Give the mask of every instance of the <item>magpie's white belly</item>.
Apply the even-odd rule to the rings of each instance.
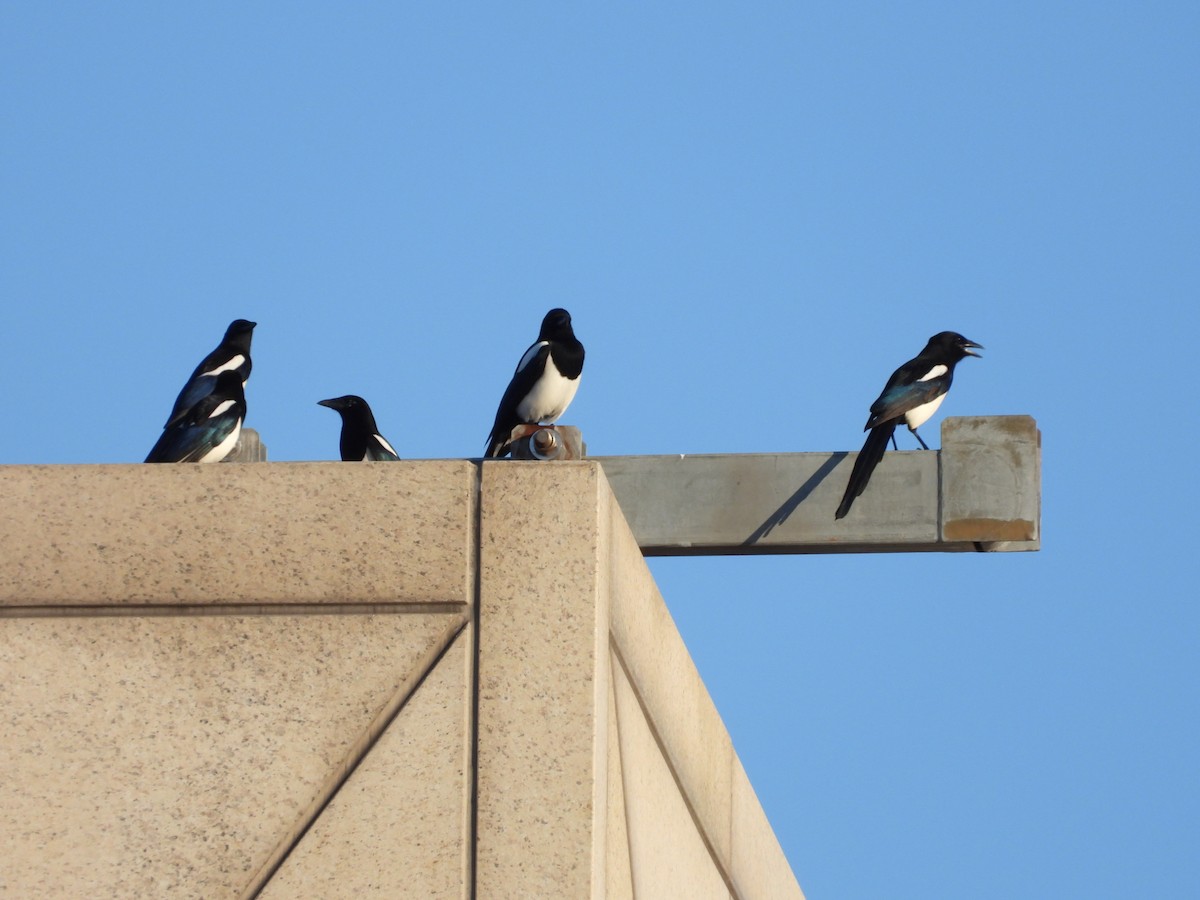
[[[198,463],[220,462],[234,449],[240,434],[242,423],[240,418],[227,437],[197,460]]]
[[[564,377],[554,365],[552,359],[547,359],[544,373],[526,396],[517,406],[518,417],[524,422],[553,423],[564,413],[575,395],[580,379],[571,380]]]
[[[928,402],[916,407],[904,414],[904,418],[906,423],[910,429],[914,429],[918,428],[934,414],[945,398],[946,394],[944,393]]]

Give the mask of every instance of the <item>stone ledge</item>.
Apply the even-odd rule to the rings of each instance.
[[[0,466],[0,607],[311,603],[468,604],[473,591],[476,466],[468,461],[425,461],[382,464],[326,463],[267,463],[251,465]]]

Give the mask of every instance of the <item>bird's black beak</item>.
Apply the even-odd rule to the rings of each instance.
[[[318,405],[337,410],[339,406],[338,400],[336,399],[327,399],[318,401]]]
[[[981,358],[980,353],[973,352],[972,348],[979,349],[985,349],[982,345],[972,341],[964,339],[962,345],[962,349],[965,354],[974,357]]]

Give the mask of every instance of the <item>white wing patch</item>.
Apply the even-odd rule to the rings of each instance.
[[[225,412],[232,406],[234,405],[234,400],[230,399],[226,399],[219,404],[207,418],[211,419],[215,418]]]
[[[374,434],[373,437],[380,445],[388,451],[397,456],[399,455],[390,444],[380,434]]]
[[[942,364],[937,364],[931,368],[929,372],[916,381],[920,382],[931,380],[947,373],[948,367]]]
[[[245,362],[245,357],[241,354],[237,354],[225,363],[213,369],[200,373],[205,376],[216,376],[225,371],[235,370]]]
[[[527,366],[543,347],[548,345],[549,341],[539,341],[528,348],[518,364],[516,368],[515,372],[519,373]]]

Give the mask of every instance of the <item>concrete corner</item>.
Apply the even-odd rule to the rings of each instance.
[[[175,466],[0,467],[0,541],[0,716],[8,727],[0,748],[0,843],[5,849],[0,888],[18,896],[320,897],[617,898],[676,896],[776,900],[802,896],[597,462],[448,462]]]

